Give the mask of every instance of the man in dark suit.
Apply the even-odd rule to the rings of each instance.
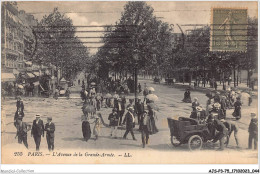
[[[36,118],[33,122],[31,133],[31,136],[33,136],[36,146],[36,151],[39,151],[41,140],[41,136],[45,137],[44,136],[44,124],[42,120],[40,118],[40,114],[39,116],[37,113]]]
[[[56,124],[52,123],[52,117],[48,117],[47,119],[47,123],[45,125],[45,129],[44,129],[46,132],[46,137],[49,151],[53,151],[54,149],[54,139],[55,125]]]
[[[129,107],[128,110],[128,111],[125,116],[124,123],[122,124],[124,124],[126,120],[126,131],[123,137],[125,140],[127,135],[129,132],[130,132],[132,136],[133,140],[137,140],[136,139],[134,135],[133,130],[135,122],[134,113],[134,109],[133,107]]]

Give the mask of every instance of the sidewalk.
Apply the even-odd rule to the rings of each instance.
[[[201,86],[197,87],[194,87],[194,81],[191,82],[191,86],[189,83],[184,83],[178,82],[170,85],[166,84],[165,80],[163,79],[160,84],[163,85],[171,86],[177,88],[181,88],[185,89],[186,88],[191,88],[189,89],[194,90],[206,93],[210,91],[214,91],[216,89],[214,88],[210,88],[210,86],[209,84],[205,84],[205,88],[202,83],[198,84]],[[235,88],[240,90],[242,90],[240,91],[249,89],[249,87],[247,87],[246,83],[239,83],[239,85]],[[224,92],[223,88],[223,84],[221,84],[218,82],[217,81],[218,86],[217,90],[221,92]],[[254,96],[258,96],[258,87],[256,84],[254,91],[252,91],[252,95]],[[145,79],[141,77],[138,79],[143,80],[152,80],[153,82],[153,79],[149,78],[150,79],[146,78]],[[232,88],[233,86],[234,88],[234,83],[231,82],[229,86]],[[228,87],[227,82],[226,84],[226,90]]]

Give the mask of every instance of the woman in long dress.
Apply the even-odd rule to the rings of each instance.
[[[147,126],[148,130],[150,134],[150,135],[155,134],[158,132],[159,132],[156,126],[155,122],[155,118],[156,116],[154,111],[148,104],[147,108],[148,106],[148,112],[149,118]]]
[[[83,116],[82,121],[82,131],[84,139],[86,142],[90,139],[91,135],[91,131],[90,124],[88,121],[87,117]]]

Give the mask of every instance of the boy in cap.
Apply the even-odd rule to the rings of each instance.
[[[40,115],[38,114],[37,113],[36,118],[33,122],[31,133],[31,136],[33,136],[36,146],[36,151],[39,151],[39,149],[41,141],[41,136],[45,137],[44,136],[44,124],[42,120],[40,119]]]
[[[56,124],[52,123],[52,117],[48,117],[47,119],[47,123],[45,125],[45,129],[44,129],[46,132],[46,138],[48,146],[49,151],[53,151],[54,149],[54,139],[55,125]]]
[[[255,151],[257,149],[258,139],[258,120],[255,113],[251,113],[251,120],[248,131],[249,133],[248,149],[252,149],[252,142],[254,139],[254,147]]]

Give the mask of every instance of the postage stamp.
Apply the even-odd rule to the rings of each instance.
[[[212,8],[211,13],[211,37],[210,50],[213,51],[238,51],[245,52],[247,47],[247,9],[245,8]]]

